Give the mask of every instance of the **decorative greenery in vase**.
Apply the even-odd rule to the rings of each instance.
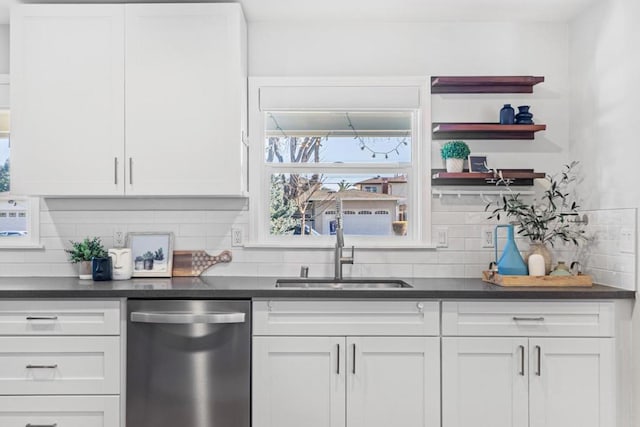
[[[99,237],[90,238],[86,237],[83,241],[79,242],[70,241],[72,245],[71,249],[64,250],[69,254],[70,262],[75,263],[79,263],[85,261],[90,261],[94,258],[104,258],[108,256],[108,254]]]
[[[559,240],[573,243],[577,246],[580,241],[587,240],[580,223],[570,220],[571,217],[577,217],[579,207],[574,197],[571,193],[570,188],[576,179],[575,168],[578,162],[574,161],[565,166],[559,174],[546,176],[546,188],[540,201],[534,199],[530,205],[522,201],[519,194],[510,189],[508,183],[501,180],[506,186],[510,193],[487,205],[485,211],[495,206],[489,218],[499,220],[503,214],[512,219],[514,224],[518,226],[518,234],[529,238],[532,243],[538,243],[554,245],[554,241]]]

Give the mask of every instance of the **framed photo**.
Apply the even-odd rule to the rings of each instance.
[[[469,172],[478,172],[483,173],[490,172],[487,162],[487,156],[473,155],[469,155],[468,160]]]
[[[133,264],[132,267],[133,277],[172,277],[173,245],[173,234],[170,232],[132,232],[127,234],[127,247],[131,248],[132,260]]]

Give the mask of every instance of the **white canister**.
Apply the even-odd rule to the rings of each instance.
[[[544,257],[540,254],[530,254],[528,261],[528,270],[530,276],[545,276],[545,264]]]
[[[131,278],[133,269],[131,248],[114,248],[108,250],[108,254],[112,259],[113,272],[112,277],[113,280],[127,280]]]

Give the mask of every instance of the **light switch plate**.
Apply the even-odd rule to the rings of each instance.
[[[435,233],[436,247],[439,247],[444,248],[448,247],[448,228],[444,227],[440,227],[435,229]]]
[[[619,253],[626,253],[633,254],[635,251],[635,237],[632,229],[628,228],[623,228],[620,230],[619,241]]]

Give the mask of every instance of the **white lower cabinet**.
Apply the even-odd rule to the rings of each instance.
[[[119,427],[121,418],[120,407],[122,347],[120,336],[120,301],[89,300],[0,300],[0,393],[0,427]]]
[[[509,318],[515,327],[506,328],[487,321],[493,315],[489,306],[497,303],[467,302],[461,304],[444,302],[443,313],[462,312],[461,308],[468,312],[483,313],[481,317],[470,317],[463,323],[460,318],[443,316],[443,333],[465,329],[477,336],[443,336],[442,341],[442,427],[616,427],[616,403],[614,338],[606,335],[614,331],[610,328],[589,327],[589,331],[598,335],[590,337],[561,336],[561,330],[553,331],[557,324],[548,317],[549,308],[543,303],[537,303],[544,312],[533,311],[530,303],[506,302],[500,304],[500,316]],[[596,303],[592,325],[612,323],[611,306],[604,304],[599,308]],[[552,335],[552,337],[520,336],[490,336],[517,332],[516,326],[520,333],[528,331],[533,335]],[[584,322],[585,316],[575,315],[575,323]],[[484,330],[476,327],[475,323],[482,321],[487,325]],[[448,319],[455,320],[455,324],[448,324]],[[571,313],[570,303],[564,303]]]
[[[115,427],[119,425],[120,411],[119,396],[14,396],[10,397],[0,397],[0,427],[23,427],[27,426],[36,427]]]
[[[439,304],[433,301],[380,301],[277,300],[273,301],[253,301],[253,404],[252,427],[440,427],[440,369]]]
[[[255,337],[253,349],[253,427],[387,427],[392,425],[415,427],[439,426],[439,339],[434,337]]]

